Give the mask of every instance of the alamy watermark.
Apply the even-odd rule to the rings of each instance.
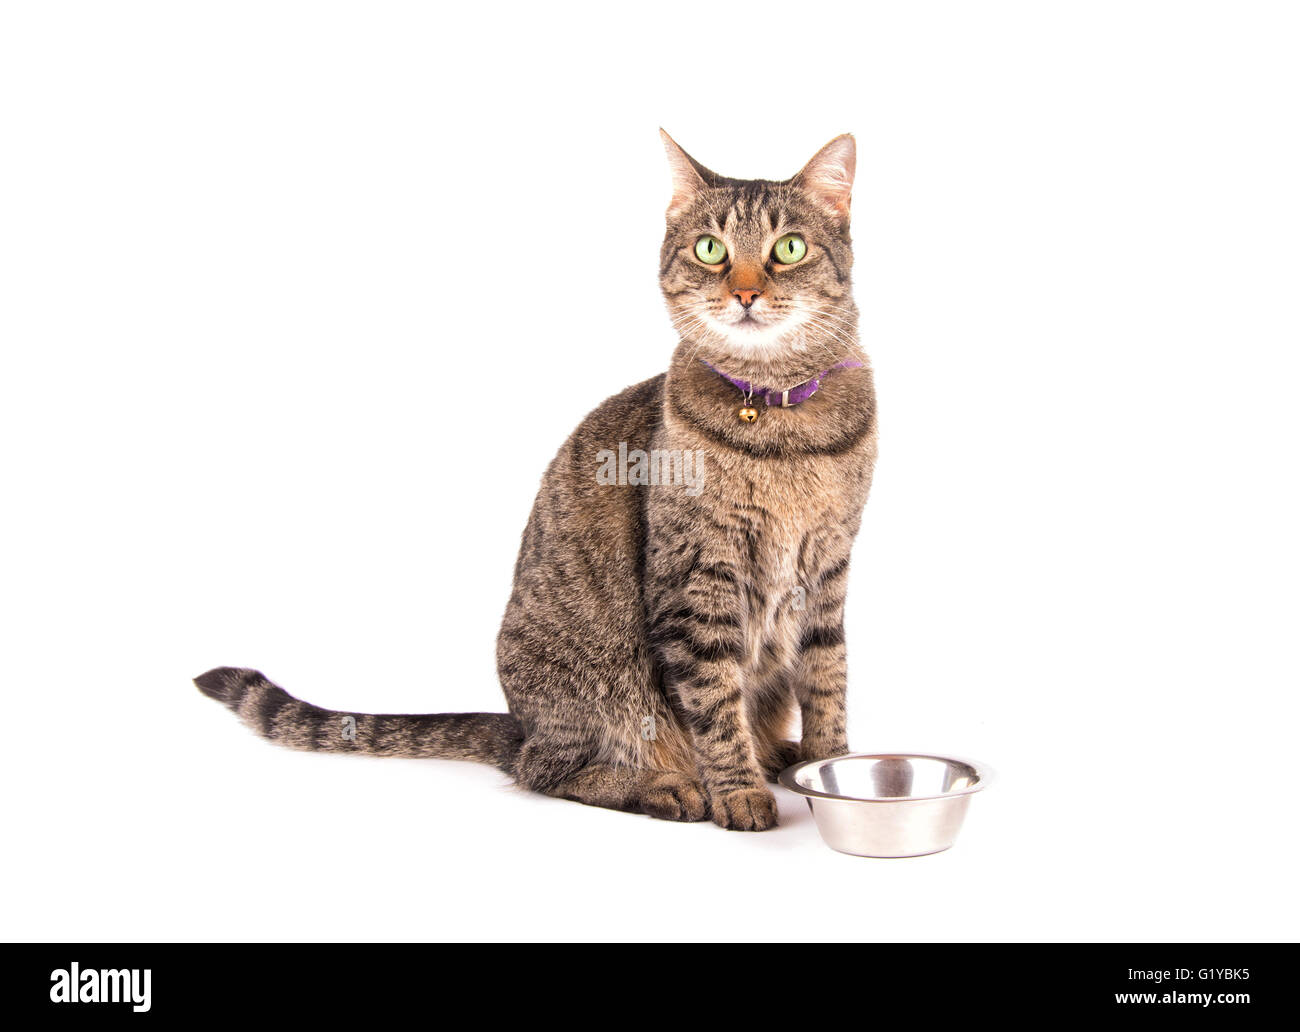
[[[626,442],[620,442],[617,451],[606,449],[598,451],[596,457],[599,464],[596,474],[597,483],[606,486],[682,486],[688,496],[698,496],[704,488],[704,450],[678,449],[629,449]]]
[[[96,1003],[131,1004],[134,1012],[149,1012],[151,1005],[151,969],[93,969],[81,970],[79,964],[74,962],[66,969],[57,969],[51,972],[50,1001],[56,1003]]]

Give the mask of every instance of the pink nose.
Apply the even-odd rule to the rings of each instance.
[[[754,301],[763,291],[756,289],[736,289],[732,292],[739,300],[743,307],[748,308],[752,305]]]

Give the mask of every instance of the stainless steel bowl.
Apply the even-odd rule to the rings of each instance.
[[[891,858],[925,855],[948,849],[955,841],[973,794],[985,788],[991,778],[988,769],[971,761],[920,754],[852,754],[824,760],[809,761],[786,768],[779,776],[780,785],[806,798],[821,836],[831,848],[851,855]]]

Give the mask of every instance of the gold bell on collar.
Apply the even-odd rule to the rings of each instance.
[[[741,421],[748,423],[752,423],[756,421],[759,415],[759,410],[751,405],[745,405],[738,410],[738,416]]]

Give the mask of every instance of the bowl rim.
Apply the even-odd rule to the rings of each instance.
[[[887,752],[883,753],[851,753],[800,762],[782,770],[778,776],[778,783],[784,788],[802,796],[815,798],[870,803],[903,803],[956,798],[978,793],[988,786],[994,777],[994,772],[987,765],[969,758],[917,752]],[[971,768],[978,780],[975,785],[956,791],[920,796],[853,796],[823,792],[800,785],[795,780],[796,775],[805,768],[826,763],[859,759],[923,759],[962,764]]]

